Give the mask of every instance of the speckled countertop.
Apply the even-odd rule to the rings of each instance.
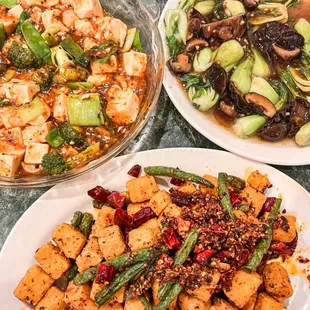
[[[128,153],[160,148],[183,147],[191,147],[217,149],[221,149],[196,131],[193,127],[186,122],[173,105],[164,89],[163,89],[157,106],[154,111],[147,125],[137,138],[133,141],[125,153]],[[31,205],[31,204],[50,188],[26,189],[20,189],[0,188],[0,249],[11,230],[17,221],[21,216]],[[310,166],[305,166],[301,167],[276,167],[294,179],[309,191],[310,189]],[[163,9],[166,0],[156,0]],[[143,0],[146,2],[151,0]]]

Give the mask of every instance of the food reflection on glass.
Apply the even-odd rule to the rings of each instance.
[[[129,29],[126,24],[105,12],[98,0],[84,1],[22,1],[18,5],[15,0],[9,1],[0,0],[0,156],[0,175],[8,177],[27,175],[58,175],[74,168],[78,168],[105,153],[124,136],[136,119],[140,110],[140,104],[146,90],[147,55],[142,52],[139,30],[135,28]]]
[[[190,101],[197,110],[204,112],[212,112],[216,119],[222,119],[224,123],[228,123],[239,138],[244,139],[257,135],[264,141],[277,142],[292,137],[299,146],[310,146],[310,22],[303,18],[294,18],[296,14],[290,13],[307,2],[293,1],[267,1],[263,3],[255,0],[251,1],[246,0],[240,1],[232,0],[216,1],[210,0],[204,1],[182,0],[177,9],[168,10],[164,18],[166,41],[170,56],[167,66],[176,77],[188,95]],[[307,15],[307,6],[304,11]]]
[[[14,291],[16,297],[37,309],[45,309],[57,302],[61,309],[99,309],[152,309],[157,310],[172,309],[259,309],[283,309],[282,303],[294,293],[288,273],[277,258],[284,260],[294,254],[298,238],[295,216],[283,213],[282,199],[267,196],[268,189],[273,186],[267,177],[258,171],[252,172],[246,180],[223,172],[216,177],[211,175],[201,176],[175,168],[160,166],[151,166],[143,168],[146,175],[141,176],[141,166],[135,165],[128,173],[130,179],[126,183],[127,191],[121,192],[99,186],[89,190],[88,194],[93,200],[94,214],[76,211],[70,223],[60,223],[52,232],[53,243],[48,241],[37,250],[34,257],[38,264],[31,266]],[[168,192],[160,189],[155,177],[170,177],[171,187]]]

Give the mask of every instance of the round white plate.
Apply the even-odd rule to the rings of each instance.
[[[51,234],[54,228],[61,222],[70,222],[73,213],[78,210],[85,211],[92,211],[92,200],[87,196],[87,191],[97,185],[120,191],[125,190],[126,181],[130,178],[127,174],[128,170],[135,164],[139,164],[143,167],[150,165],[165,165],[175,167],[202,175],[206,173],[216,175],[221,170],[240,177],[245,177],[252,171],[257,169],[264,174],[268,174],[270,180],[274,187],[268,191],[268,195],[275,196],[283,195],[283,206],[289,214],[295,215],[298,220],[298,224],[302,229],[299,235],[298,254],[307,257],[307,245],[309,250],[310,230],[310,194],[289,177],[269,166],[246,160],[226,152],[202,149],[185,149],[167,149],[143,152],[117,158],[89,174],[68,182],[56,186],[50,190],[31,206],[20,219],[8,237],[0,254],[0,299],[4,308],[0,306],[3,310],[18,310],[28,308],[13,296],[13,291],[30,266],[36,263],[33,257],[37,248],[47,241],[51,240]],[[291,277],[294,288],[294,294],[289,302],[289,310],[310,310],[310,292],[308,288],[309,284],[306,278],[306,274],[296,270],[300,268],[306,268],[306,265],[301,265],[296,269],[295,263],[288,264],[288,270],[297,272],[298,276]],[[160,183],[164,188],[169,186],[169,179],[161,179]]]
[[[190,102],[185,92],[182,88],[173,74],[166,67],[165,70],[163,83],[168,94],[174,105],[185,119],[198,131],[207,138],[218,145],[229,151],[244,157],[261,162],[277,165],[305,165],[310,164],[310,147],[302,148],[298,147],[293,140],[288,140],[276,143],[270,143],[254,138],[243,140],[234,135],[231,129],[225,128],[217,123],[213,116],[209,113],[201,112],[194,108]],[[178,7],[179,0],[168,0],[166,5],[162,13],[159,23],[159,28],[164,44],[165,61],[169,61],[169,53],[166,43],[164,24],[164,17],[167,10],[174,9]]]

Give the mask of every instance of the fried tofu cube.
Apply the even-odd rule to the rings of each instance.
[[[71,263],[69,259],[62,253],[58,247],[54,246],[51,242],[47,242],[41,247],[37,250],[34,257],[41,266],[43,270],[55,280],[61,277],[71,267]]]
[[[266,265],[263,272],[263,279],[267,293],[277,300],[281,302],[287,299],[292,296],[293,292],[292,286],[290,280],[288,273],[284,267],[282,267],[280,263],[276,262],[271,263]]]
[[[188,294],[193,296],[206,303],[208,303],[216,287],[216,286],[220,280],[221,276],[221,273],[217,271],[216,271],[212,274],[210,274],[210,277],[212,277],[212,281],[210,283],[206,284],[203,285],[193,290],[187,290],[187,292]]]
[[[91,22],[86,19],[80,20],[81,19],[77,19],[74,24],[76,31],[84,36],[93,36],[95,31],[94,27],[92,26]]]
[[[85,237],[82,233],[72,226],[66,223],[63,223],[58,225],[52,233],[52,239],[68,258],[76,259],[76,258],[80,252],[81,252],[87,241]]]
[[[65,292],[64,301],[70,308],[70,309],[77,310],[98,310],[98,306],[96,304],[90,297],[90,284],[87,283],[82,285],[74,285],[73,281],[71,281],[68,286]]]
[[[101,251],[103,255],[106,260],[109,260],[122,254],[126,252],[126,245],[124,241],[122,233],[119,226],[118,225],[114,225],[103,229],[100,233],[99,238],[99,246]]]
[[[256,170],[257,171],[252,172],[249,177],[248,176],[247,182],[250,186],[263,193],[264,193],[265,190],[271,186],[271,184],[267,176],[261,174],[260,172]]]
[[[181,293],[178,298],[178,303],[180,310],[209,310],[211,307],[211,302],[210,300],[206,303],[196,298],[185,293]]]
[[[111,297],[110,301],[112,302],[123,303],[125,299],[125,287],[123,287]],[[95,300],[95,295],[103,289],[106,285],[104,284],[98,284],[94,281],[91,288],[90,297],[91,299]]]
[[[126,72],[127,75],[132,76],[141,77],[145,77],[147,69],[147,58],[146,54],[133,51],[131,51],[123,54],[123,60],[124,68]]]
[[[117,90],[113,92],[113,97],[108,100],[106,111],[107,114],[114,124],[120,125],[124,125],[133,123],[136,119],[138,115],[140,107],[140,99],[132,90],[128,89],[127,91]]]
[[[237,310],[238,308],[226,301],[222,299],[218,298],[216,298],[214,302],[214,306],[213,304],[210,310]]]
[[[79,19],[76,15],[73,10],[70,9],[65,11],[62,14],[62,21],[65,26],[69,28],[72,28],[77,20],[79,20]]]
[[[159,191],[159,188],[154,177],[152,176],[143,176],[136,179],[134,179],[127,181],[126,186],[129,193],[130,199],[133,203],[146,201],[150,199],[155,194]]]
[[[97,61],[91,61],[91,71],[93,75],[102,75],[110,73],[115,73],[118,69],[118,62],[116,56],[112,56],[105,64],[103,64]]]
[[[209,194],[211,196],[218,197],[218,179],[216,177],[209,175],[203,175],[203,178],[211,182],[214,186],[214,188],[209,188],[201,184],[199,186],[200,191],[204,194]]]
[[[66,32],[68,31],[68,29],[60,20],[62,14],[60,10],[56,9],[52,9],[54,10],[45,10],[42,14],[42,21],[45,29],[59,29],[59,31]]]
[[[16,27],[18,23],[18,18],[14,16],[14,15],[10,13],[5,11],[4,7],[1,7],[0,10],[0,23],[3,24],[5,32],[8,35],[12,34],[16,28]]]
[[[99,307],[98,310],[123,310],[123,308],[122,304],[115,302],[110,301],[108,302],[104,305]]]
[[[53,111],[53,115],[55,119],[60,121],[64,121],[68,120],[68,108],[67,106],[68,96],[62,93],[62,94],[58,96],[56,101],[54,105]]]
[[[27,126],[22,132],[22,137],[25,145],[27,145],[31,143],[46,143],[45,137],[52,128],[52,122],[46,122],[41,125],[35,126]]]
[[[155,194],[150,200],[150,206],[155,214],[158,216],[159,216],[162,212],[168,205],[172,203],[172,200],[170,195],[165,190],[161,190]]]
[[[173,203],[171,203],[163,210],[162,215],[165,217],[175,217],[177,218],[181,216],[182,214],[182,208]]]
[[[74,13],[80,18],[82,19],[87,18],[91,18],[96,16],[103,17],[104,15],[102,7],[99,1],[100,0],[73,0]]]
[[[147,202],[137,203],[132,203],[127,206],[127,213],[128,215],[132,215],[136,213],[142,209],[149,206],[149,201],[145,201]]]
[[[91,49],[95,46],[97,46],[97,45],[96,41],[91,38],[87,37],[86,37],[83,42],[83,47],[84,51],[87,51]],[[101,85],[103,84],[98,84]]]
[[[180,192],[189,193],[189,194],[193,193],[197,191],[197,188],[195,184],[188,182],[186,182],[186,183],[178,187],[178,189]]]
[[[238,270],[232,279],[232,283],[230,289],[225,289],[224,287],[224,292],[229,299],[238,307],[241,308],[245,306],[262,283],[262,280],[259,274],[255,273],[255,272],[251,274],[246,272],[242,270]]]
[[[15,18],[19,19],[20,16],[23,11],[23,10],[22,6],[18,4],[18,5],[13,6],[8,12],[9,13],[15,17]]]
[[[142,304],[138,298],[133,298],[135,299],[126,299],[125,303],[124,310],[146,310],[146,309],[143,304]]]
[[[253,294],[253,295],[247,303],[242,309],[243,310],[254,310],[254,308],[256,303],[257,297],[257,293]]]
[[[243,198],[243,202],[247,204],[251,203],[254,210],[252,214],[253,216],[257,217],[261,210],[267,198],[267,197],[257,190],[249,186],[248,186],[244,188],[244,189],[241,193],[241,197]]]
[[[104,206],[98,213],[97,218],[93,227],[92,232],[95,237],[99,237],[101,235],[101,231],[102,231],[107,227],[112,226],[116,223],[114,223],[115,209],[112,208],[108,206]]]
[[[54,279],[45,273],[42,268],[37,265],[32,265],[28,270],[26,274],[22,279],[14,291],[14,296],[22,301],[34,306],[39,302],[52,285],[54,281]]]
[[[7,129],[1,129],[0,132],[0,152],[6,152],[10,153],[12,151],[16,150],[16,146],[21,146],[25,143],[24,142],[22,134],[22,131],[20,127],[16,127],[11,129],[5,130]]]
[[[159,281],[157,281],[155,280],[152,285],[153,301],[154,305],[156,305],[160,302],[158,298],[157,298],[159,290]],[[176,309],[177,303],[177,298],[175,298],[166,309],[168,310],[172,310]]]
[[[48,144],[36,143],[29,143],[26,148],[25,158],[24,159],[25,163],[30,164],[38,164],[42,163],[42,160],[44,155],[49,153],[50,147]]]
[[[294,216],[290,215],[279,215],[279,217],[285,217],[287,220],[290,227],[287,232],[280,227],[276,228],[273,231],[273,240],[276,241],[283,242],[287,243],[293,241],[296,236],[297,231],[296,224],[296,219]]]
[[[37,305],[36,304],[35,310],[66,310],[67,306],[63,300],[64,298],[64,292],[57,288],[58,287],[52,286],[47,292]]]
[[[6,177],[12,177],[16,175],[19,169],[20,165],[21,162],[24,156],[25,152],[24,150],[19,150],[21,151],[15,154],[10,154],[0,153],[0,175]]]
[[[156,218],[155,218],[148,221],[139,227],[130,231],[128,237],[128,244],[132,251],[135,251],[144,248],[150,247],[156,244],[160,241],[161,236],[161,232],[159,224]]]
[[[254,310],[283,310],[283,305],[272,297],[267,294],[268,293],[263,292],[258,295]]]

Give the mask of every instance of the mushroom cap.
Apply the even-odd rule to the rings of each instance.
[[[289,60],[296,57],[301,53],[301,49],[300,48],[296,48],[293,50],[287,50],[278,46],[276,43],[272,43],[272,46],[276,54],[280,57],[285,61]]]
[[[187,45],[185,51],[188,52],[193,52],[198,51],[205,47],[208,47],[209,45],[207,41],[197,38],[193,38]]]
[[[271,118],[276,114],[276,110],[274,106],[270,100],[263,96],[256,93],[248,93],[245,98],[247,102],[248,103],[253,105],[253,111],[254,109],[257,113],[261,113],[270,118]]]
[[[188,73],[192,71],[193,67],[192,63],[189,62],[189,56],[183,53],[177,56],[176,60],[170,59],[168,62],[168,66],[173,73]]]

